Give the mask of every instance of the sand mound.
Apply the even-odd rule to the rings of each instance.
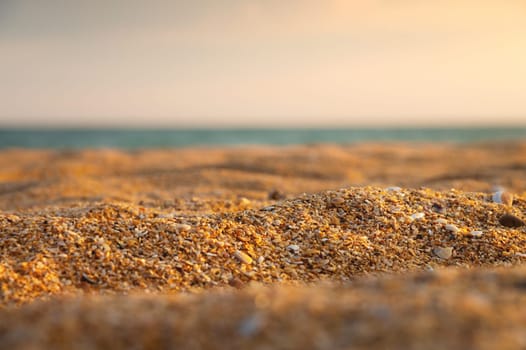
[[[526,203],[518,198],[513,208],[490,202],[485,194],[421,190],[383,189],[366,187],[324,192],[281,201],[266,207],[229,213],[194,216],[179,216],[149,208],[106,203],[67,210],[49,210],[13,215],[4,215],[0,218],[3,234],[0,250],[3,257],[0,279],[3,287],[2,300],[4,304],[26,302],[45,295],[83,291],[108,292],[127,292],[134,289],[154,291],[174,291],[204,289],[228,285],[239,286],[248,282],[316,281],[322,279],[346,281],[360,275],[371,273],[431,269],[441,266],[459,266],[468,267],[518,264],[526,259],[524,227],[508,228],[499,223],[499,217],[509,212],[519,215],[526,210]]]
[[[181,346],[185,348],[362,348],[518,348],[526,346],[524,312],[526,244],[526,211],[523,144],[487,145],[371,145],[236,149],[199,149],[168,151],[3,151],[0,174],[0,255],[0,343],[12,348],[169,348]],[[492,184],[504,184],[516,194],[512,203],[495,203],[488,191]],[[462,190],[448,188],[457,184]]]

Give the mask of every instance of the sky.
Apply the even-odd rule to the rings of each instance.
[[[179,1],[105,0],[0,0],[0,126],[147,127],[283,127],[396,126],[459,126],[526,125],[526,3],[521,0],[375,0],[195,0]]]

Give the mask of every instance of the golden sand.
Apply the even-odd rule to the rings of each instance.
[[[319,145],[286,147],[208,148],[142,151],[88,150],[76,151],[8,150],[0,153],[0,286],[0,343],[13,348],[168,348],[182,346],[186,348],[311,348],[327,349],[357,347],[380,348],[526,348],[524,301],[526,293],[526,227],[521,225],[526,216],[526,142],[491,144],[361,144],[345,146]],[[514,195],[512,202],[496,203],[493,187],[499,185]]]

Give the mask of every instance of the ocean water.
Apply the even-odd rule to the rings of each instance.
[[[146,148],[158,148],[223,145],[240,145],[263,144],[277,145],[323,143],[332,143],[347,144],[368,141],[398,141],[463,142],[526,139],[526,127],[514,128],[399,128],[379,129],[365,128],[343,129],[173,129],[158,130],[122,129],[44,129],[40,130],[18,129],[0,129],[0,148],[58,148],[62,149],[81,148],[121,148],[125,149]]]

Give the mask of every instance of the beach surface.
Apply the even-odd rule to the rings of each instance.
[[[367,143],[347,145],[316,144],[299,146],[208,147],[159,150],[31,150],[18,149],[0,150],[0,343],[11,349],[66,348],[156,349],[161,348],[211,349],[241,348],[254,349],[360,349],[521,349],[526,345],[526,141],[490,143]]]

